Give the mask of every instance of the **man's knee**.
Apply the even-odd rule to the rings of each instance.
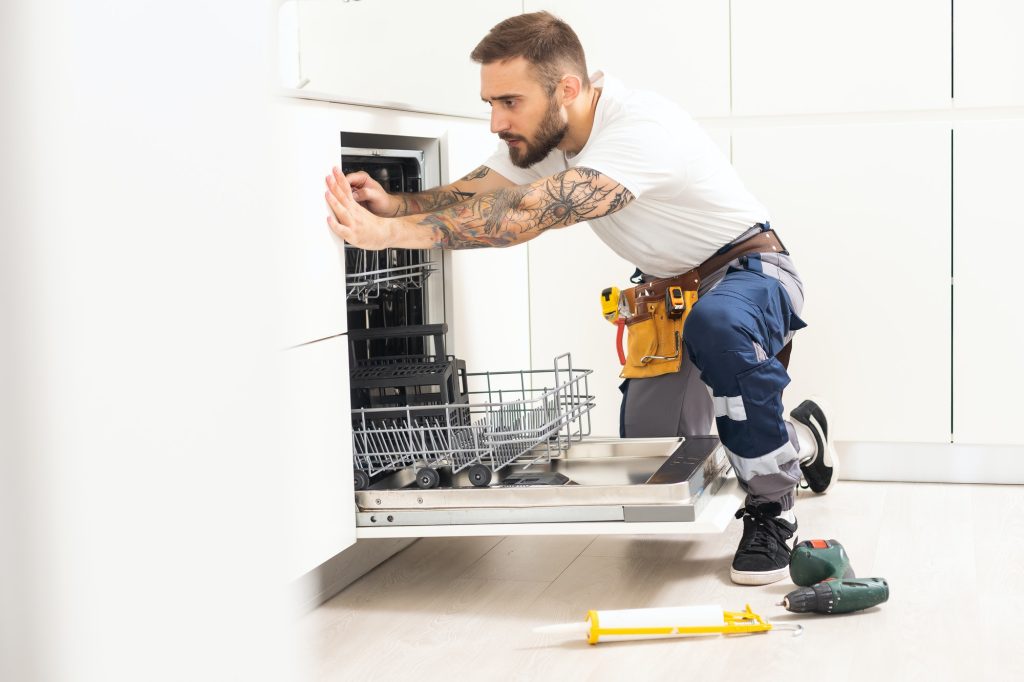
[[[692,358],[717,349],[739,350],[749,344],[748,337],[744,330],[743,319],[747,314],[736,301],[724,296],[710,296],[705,299],[699,300],[687,317],[684,327],[684,341],[689,346]]]

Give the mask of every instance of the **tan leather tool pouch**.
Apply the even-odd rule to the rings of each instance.
[[[684,291],[687,305],[681,317],[673,319],[666,316],[664,289],[657,295],[644,295],[642,285],[624,292],[634,314],[625,324],[628,333],[626,362],[620,374],[621,378],[648,378],[679,371],[683,355],[683,344],[682,331],[685,320],[697,299],[697,291]]]

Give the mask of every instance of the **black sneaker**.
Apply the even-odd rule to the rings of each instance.
[[[790,412],[791,418],[809,431],[815,444],[815,452],[808,456],[802,456],[800,466],[806,486],[816,493],[822,494],[828,491],[838,478],[839,462],[829,437],[829,425],[821,405],[813,400],[806,400]]]
[[[778,503],[766,503],[759,505],[749,505],[736,511],[736,518],[743,518],[744,531],[732,564],[730,575],[734,583],[748,585],[763,585],[773,583],[788,576],[791,549],[787,542],[792,537],[797,528],[796,521],[790,522],[780,517],[782,506]]]

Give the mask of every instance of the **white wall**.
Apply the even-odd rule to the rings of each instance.
[[[955,198],[953,206],[954,300],[954,396],[953,415],[955,440],[962,443],[1005,444],[1024,442],[1020,425],[1018,387],[1024,384],[1024,362],[1016,349],[1024,331],[1018,293],[1022,289],[1014,262],[1016,249],[1013,245],[1024,231],[1024,218],[1019,209],[1019,192],[1024,176],[1019,164],[1024,155],[1024,117],[1011,120],[957,123],[954,133],[954,176]]]

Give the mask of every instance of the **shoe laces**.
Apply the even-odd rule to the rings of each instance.
[[[792,537],[793,531],[782,523],[786,522],[778,517],[781,512],[781,505],[776,502],[755,506],[748,506],[738,509],[735,518],[749,517],[752,527],[750,536],[744,547],[746,551],[772,555],[779,546],[786,546],[786,541]]]

